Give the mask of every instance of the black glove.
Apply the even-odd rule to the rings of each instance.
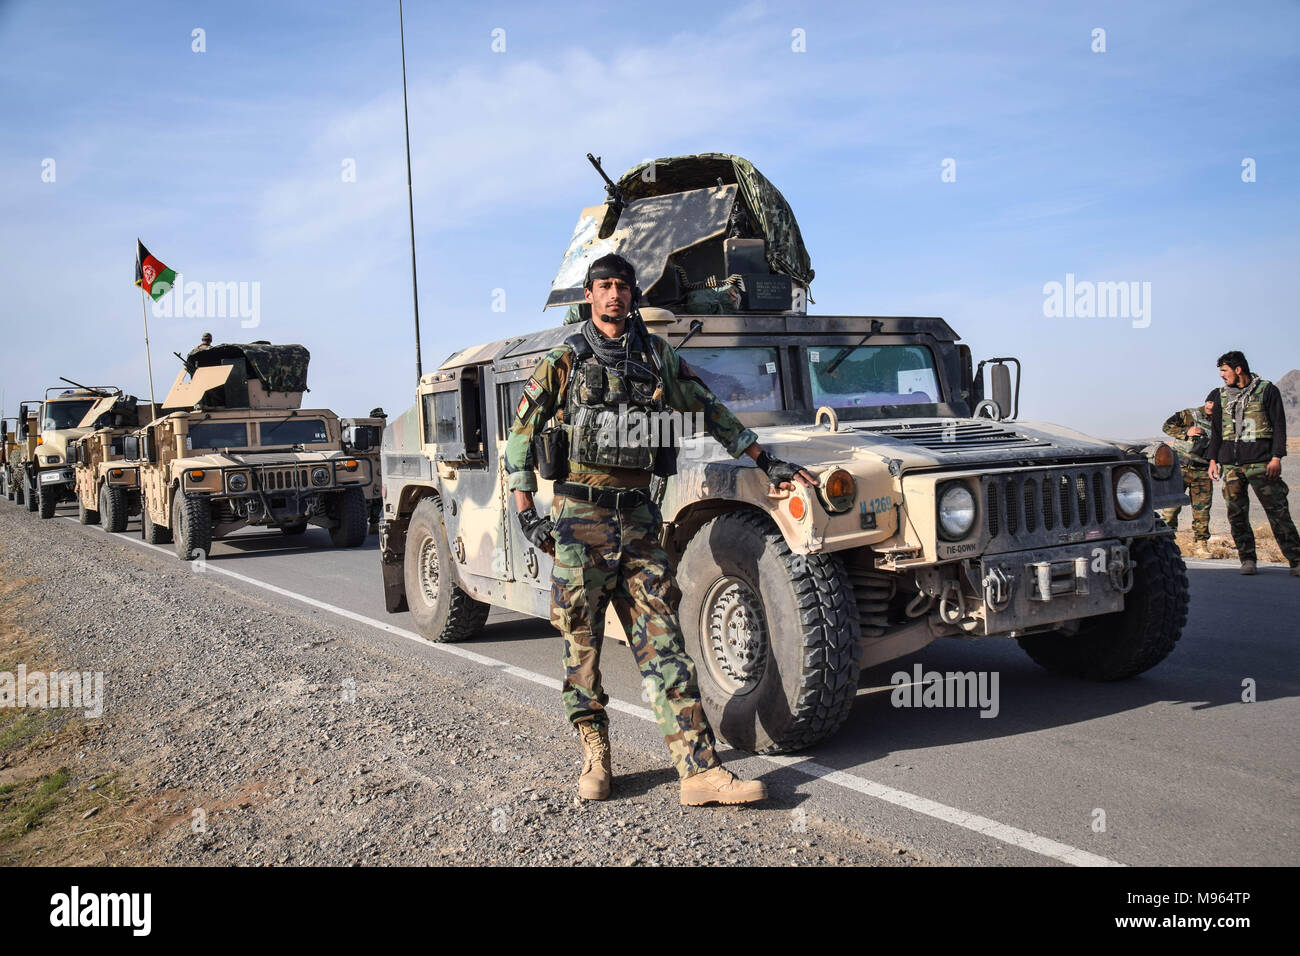
[[[553,545],[553,539],[554,521],[549,517],[539,517],[534,507],[530,507],[517,513],[518,521],[525,535],[535,547],[546,551],[548,545]]]
[[[802,469],[801,467],[769,455],[766,451],[761,451],[756,460],[756,465],[766,473],[771,483],[778,486],[783,482],[794,482],[796,473]]]

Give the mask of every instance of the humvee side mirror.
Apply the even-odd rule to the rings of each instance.
[[[980,379],[985,365],[991,363],[990,375],[991,383],[991,399],[997,406],[1001,420],[1012,420],[1018,417],[1018,398],[1021,370],[1019,359],[1012,357],[999,357],[980,361],[975,373],[975,378]],[[1007,362],[1016,363],[1016,382],[1013,394],[1010,369]]]
[[[374,448],[376,444],[375,437],[376,430],[374,426],[355,426],[352,431],[351,439],[349,443],[356,452],[364,452]]]
[[[124,459],[130,461],[138,461],[140,458],[140,440],[138,435],[127,435],[122,438],[122,454]]]

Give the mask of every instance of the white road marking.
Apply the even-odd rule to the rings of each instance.
[[[760,758],[772,764],[794,770],[806,776],[946,822],[1025,850],[1075,866],[1126,866],[1120,862],[914,794],[818,764],[814,760],[796,755],[767,755]],[[414,632],[227,569],[209,560],[206,569],[307,605],[506,674],[555,690],[562,689],[560,681],[469,650],[457,645],[433,642]],[[653,723],[656,719],[650,709],[611,698],[607,707]],[[173,556],[173,550],[119,534],[120,539]],[[72,516],[64,516],[66,520],[77,521]]]

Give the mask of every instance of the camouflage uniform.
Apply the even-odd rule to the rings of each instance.
[[[700,702],[693,664],[686,653],[677,615],[680,594],[669,558],[658,542],[663,518],[643,490],[635,507],[621,510],[557,493],[552,506],[556,551],[552,579],[552,623],[563,633],[565,675],[562,696],[569,721],[600,726],[609,722],[599,666],[607,604],[612,599],[623,620],[630,621],[629,639],[651,707],[681,778],[719,765],[714,738]],[[531,437],[553,417],[565,425],[571,408],[569,387],[575,363],[575,347],[567,342],[541,358],[518,404],[505,454],[511,490],[535,491]],[[702,414],[706,430],[736,458],[757,440],[755,433],[743,426],[663,340],[653,335],[650,340],[662,359],[663,377],[655,396],[672,410]],[[584,464],[572,459],[568,481],[607,491],[647,489],[651,470]],[[590,360],[579,365],[580,372],[591,366]]]
[[[1196,541],[1207,541],[1210,535],[1209,526],[1213,487],[1208,471],[1208,460],[1193,453],[1194,440],[1187,435],[1187,429],[1198,425],[1203,431],[1207,441],[1213,427],[1201,405],[1177,412],[1170,416],[1163,425],[1163,431],[1174,439],[1172,445],[1178,453],[1184,485],[1190,497],[1193,516],[1193,536]],[[1176,530],[1181,506],[1160,510],[1160,516],[1168,526]]]
[[[1231,529],[1239,556],[1243,562],[1256,560],[1255,541],[1249,518],[1248,488],[1252,488],[1265,512],[1280,550],[1292,567],[1300,566],[1300,536],[1288,508],[1288,487],[1282,477],[1269,478],[1266,473],[1268,458],[1285,456],[1285,420],[1281,412],[1280,396],[1270,382],[1256,376],[1242,394],[1237,416],[1230,404],[1228,388],[1221,389],[1215,404],[1214,431],[1209,454],[1222,465],[1223,493]]]

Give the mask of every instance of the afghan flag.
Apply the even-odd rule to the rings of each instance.
[[[170,290],[176,278],[176,273],[151,254],[137,238],[137,257],[135,275],[135,284],[140,287],[156,301]]]

